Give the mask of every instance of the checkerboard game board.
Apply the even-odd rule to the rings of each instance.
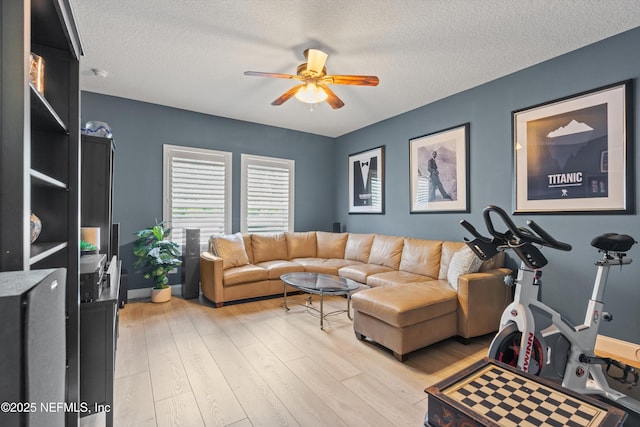
[[[464,382],[448,389],[443,390],[443,393],[474,411],[502,425],[517,427],[542,426],[575,427],[598,426],[606,415],[605,411],[556,391],[544,385],[532,382],[496,366],[488,366]]]
[[[625,418],[624,412],[598,401],[571,392],[553,384],[515,370],[491,359],[485,359],[460,373],[426,390],[429,395],[429,408],[427,420],[430,426],[485,426],[528,427],[537,426],[582,427],[608,425],[619,425]]]

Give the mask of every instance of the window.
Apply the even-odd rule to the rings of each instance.
[[[242,154],[241,158],[242,176],[241,217],[241,233],[259,233],[293,231],[294,219],[294,161],[292,160]]]
[[[209,238],[212,234],[223,233],[229,234],[231,230],[231,153],[211,150],[169,145],[164,144],[163,149],[163,171],[164,175],[163,192],[164,201],[163,214],[165,221],[170,221],[173,229],[171,240],[184,245],[186,229],[200,229],[200,241],[202,247],[206,247]]]

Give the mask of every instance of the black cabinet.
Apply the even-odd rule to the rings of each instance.
[[[121,305],[121,262],[118,256],[118,239],[112,239],[120,227],[113,227],[112,211],[114,158],[115,145],[112,139],[94,136],[81,135],[81,227],[98,227],[100,231],[99,252],[111,260],[103,284],[102,294],[88,302],[81,302],[80,310],[80,401],[86,403],[88,409],[81,416],[93,415],[97,412],[106,412],[106,427],[113,426],[113,414],[114,376],[118,327],[118,311]]]
[[[106,412],[106,427],[113,427],[114,378],[118,329],[119,289],[121,266],[121,262],[114,256],[108,267],[105,280],[105,286],[100,297],[90,302],[81,303],[80,308],[81,329],[80,334],[80,353],[81,357],[80,372],[80,401],[86,403],[86,411],[80,416],[86,416],[101,412]]]
[[[118,248],[111,248],[112,240],[112,194],[114,158],[114,143],[112,139],[92,136],[82,135],[81,142],[81,223],[81,227],[100,227],[100,253],[106,254],[109,259],[118,252]]]

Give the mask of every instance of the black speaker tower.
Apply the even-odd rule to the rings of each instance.
[[[186,229],[186,240],[183,253],[182,276],[182,297],[186,299],[195,298],[199,298],[200,288],[200,270],[199,266],[200,250],[200,229]]]
[[[21,271],[0,273],[0,342],[2,346],[0,353],[0,401],[5,406],[0,413],[0,425],[4,427],[47,426],[63,426],[65,421],[65,411],[59,406],[65,403],[66,354],[65,333],[65,305],[66,269],[56,269]]]

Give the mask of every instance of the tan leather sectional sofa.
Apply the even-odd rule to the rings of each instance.
[[[219,307],[226,302],[283,293],[283,284],[279,277],[284,273],[308,271],[336,275],[354,280],[364,285],[352,297],[354,328],[357,338],[368,337],[389,348],[399,360],[404,360],[406,353],[456,335],[465,339],[486,334],[497,330],[501,313],[510,300],[511,291],[504,283],[504,277],[511,271],[503,267],[504,258],[503,254],[484,262],[462,253],[467,249],[465,243],[375,234],[335,233],[310,231],[274,234],[238,234],[227,236],[215,236],[210,239],[209,250],[201,253],[200,261],[202,294]],[[458,265],[463,258],[469,259],[472,265]]]

